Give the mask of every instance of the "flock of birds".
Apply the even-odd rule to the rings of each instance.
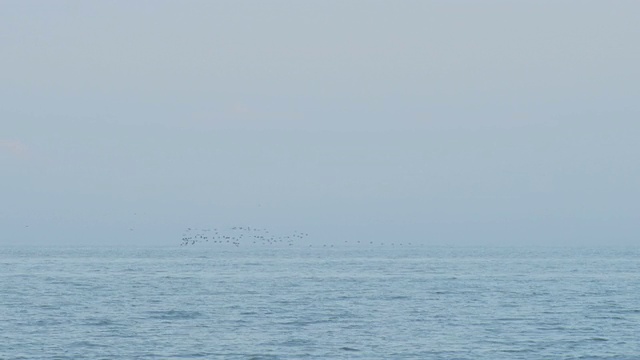
[[[201,229],[187,228],[182,235],[182,239],[181,246],[194,245],[197,243],[206,242],[217,244],[226,244],[238,247],[243,243],[247,243],[267,245],[282,245],[293,246],[294,242],[304,239],[310,234],[296,231],[285,235],[277,234],[266,229],[246,226],[235,226],[233,227],[224,229],[214,228]]]
[[[185,246],[195,245],[199,243],[207,243],[240,247],[242,245],[276,245],[287,246],[300,245],[302,241],[310,235],[304,232],[296,231],[286,234],[280,234],[265,228],[242,226],[235,226],[227,228],[207,228],[203,229],[191,228],[186,228],[183,233],[180,245]],[[412,242],[387,242],[365,241],[357,240],[353,241],[344,240],[344,245],[376,245],[401,246],[406,245],[411,246]],[[332,248],[337,244],[317,244],[307,243],[302,246]]]

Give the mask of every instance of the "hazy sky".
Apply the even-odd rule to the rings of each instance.
[[[18,1],[0,1],[0,244],[179,244],[183,228],[244,225],[310,232],[310,241],[401,238],[431,244],[637,244],[640,231],[640,11],[639,1],[465,1],[461,0],[423,1]]]

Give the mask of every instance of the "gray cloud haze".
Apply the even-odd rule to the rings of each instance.
[[[139,1],[81,2],[4,1],[0,5],[0,163],[1,172],[0,237],[1,244],[176,244],[186,226],[226,226],[238,224],[304,230],[312,234],[309,241],[400,237],[427,244],[636,244],[640,211],[640,168],[636,159],[640,149],[640,86],[639,2],[633,1],[458,1]]]

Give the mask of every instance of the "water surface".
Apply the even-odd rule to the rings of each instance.
[[[203,246],[177,247],[165,248],[0,248],[0,358],[5,359],[146,359],[171,358],[280,359],[316,358],[375,359],[640,359],[640,250],[616,248],[457,248],[420,246],[305,249],[297,247],[216,248]]]

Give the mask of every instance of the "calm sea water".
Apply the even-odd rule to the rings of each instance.
[[[197,246],[168,248],[58,248],[52,249],[0,248],[0,359],[152,359],[175,358],[281,359],[640,359],[640,249],[478,248],[414,247],[393,248],[389,247],[314,249],[257,247],[253,248],[218,248]]]

